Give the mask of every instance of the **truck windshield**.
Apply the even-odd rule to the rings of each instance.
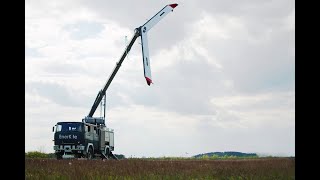
[[[56,132],[63,132],[72,131],[76,131],[81,132],[82,130],[82,124],[80,123],[64,123],[60,124],[57,124]]]

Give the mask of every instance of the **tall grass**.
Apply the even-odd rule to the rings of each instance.
[[[295,179],[295,158],[262,158],[244,159],[236,160],[232,159],[216,160],[209,159],[209,160],[189,160],[155,159],[153,160],[145,158],[147,159],[128,159],[116,161],[114,160],[87,160],[67,159],[63,160],[47,159],[26,159],[25,170],[25,175],[26,179],[152,179],[235,179]]]

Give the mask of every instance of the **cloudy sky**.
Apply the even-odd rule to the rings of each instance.
[[[126,45],[126,37],[130,41],[135,28],[142,25],[167,4],[178,3],[177,7],[148,32],[152,76],[154,84],[149,87],[144,79],[140,38],[138,38],[107,91],[107,126],[115,130],[115,154],[123,154],[128,157],[190,156],[201,153],[219,151],[230,151],[253,152],[265,155],[295,156],[295,4],[293,0],[254,0],[232,1],[201,0],[175,1],[161,0],[157,1],[127,0],[56,0],[50,1],[26,0],[25,31],[25,151],[37,150],[53,152],[53,138],[52,127],[59,121],[79,121],[88,114],[98,92],[105,84],[116,63],[122,54]],[[96,111],[95,116],[101,116],[100,107]]]

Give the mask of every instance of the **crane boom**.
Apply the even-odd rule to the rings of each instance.
[[[136,30],[135,33],[130,42],[124,51],[119,61],[117,62],[115,67],[113,71],[108,80],[104,86],[104,88],[98,92],[97,96],[91,109],[88,115],[88,117],[92,117],[94,113],[99,105],[102,99],[105,94],[105,93],[112,81],[119,69],[123,61],[131,49],[131,48],[135,41],[140,35],[138,30]]]
[[[141,36],[141,42],[143,58],[144,73],[148,86],[151,82],[152,84],[151,76],[150,63],[150,59],[148,59],[149,55],[147,39],[147,32],[157,23],[169,12],[174,10],[173,9],[179,4],[171,4],[167,5],[143,25],[135,29],[134,34],[131,40],[128,45],[125,49],[119,61],[117,62],[115,67],[113,71],[108,80],[102,89],[98,92],[97,96],[89,113],[87,117],[92,117],[100,103],[113,79],[118,71],[123,61],[131,49],[136,39],[140,36]]]

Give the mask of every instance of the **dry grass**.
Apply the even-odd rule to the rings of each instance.
[[[256,159],[245,159],[223,160],[152,160],[134,159],[118,160],[120,161],[110,160],[105,161],[99,160],[86,160],[68,159],[64,160],[46,159],[25,159],[25,175],[26,179],[149,179],[215,179],[295,179],[295,158],[258,158]]]

